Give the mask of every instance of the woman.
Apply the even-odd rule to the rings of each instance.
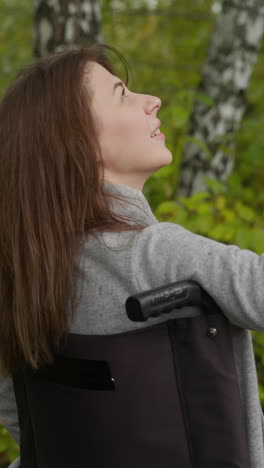
[[[103,52],[105,46],[95,45],[88,49],[76,49],[53,55],[41,60],[22,71],[3,97],[0,108],[0,306],[1,315],[0,344],[1,365],[0,398],[0,419],[19,444],[19,427],[11,374],[19,365],[26,363],[37,369],[39,365],[52,361],[52,351],[66,332],[88,334],[111,334],[151,325],[167,320],[168,316],[153,318],[148,322],[135,324],[126,317],[124,305],[128,295],[179,280],[197,281],[213,298],[234,325],[233,343],[240,388],[246,419],[251,468],[264,467],[263,418],[259,402],[256,374],[250,329],[264,331],[263,290],[264,256],[198,236],[173,223],[158,223],[142,191],[145,182],[155,171],[171,163],[173,157],[165,144],[164,138],[152,135],[161,125],[156,115],[162,103],[158,97],[131,92],[120,80]],[[20,466],[18,460],[11,466]]]

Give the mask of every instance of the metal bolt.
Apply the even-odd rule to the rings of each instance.
[[[207,336],[211,338],[211,337],[215,337],[217,334],[218,333],[216,328],[210,327],[207,332]]]

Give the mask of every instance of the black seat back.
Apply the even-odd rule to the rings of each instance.
[[[183,309],[179,309],[179,318],[170,319],[159,324],[127,332],[108,335],[85,335],[69,334],[66,341],[59,349],[53,365],[43,367],[36,372],[28,368],[13,375],[13,379],[19,415],[21,435],[21,468],[66,468],[90,466],[98,468],[173,468],[250,468],[246,430],[233,353],[230,322],[206,295],[207,303],[199,309],[186,309],[186,318]],[[139,310],[134,304],[136,318],[140,319]],[[148,297],[155,295],[157,291],[152,289]],[[164,285],[160,290],[166,291],[169,285]],[[131,318],[131,304],[128,313]]]

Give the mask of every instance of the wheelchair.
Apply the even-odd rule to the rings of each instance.
[[[128,297],[125,306],[128,318],[135,322],[143,322],[168,313],[168,319],[136,330],[108,335],[91,335],[69,334],[56,353],[54,362],[35,371],[26,367],[12,375],[18,411],[20,430],[20,468],[79,468],[83,467],[104,468],[250,468],[245,423],[232,346],[231,324],[211,297],[197,284],[191,281],[169,283]],[[174,318],[170,318],[170,311],[175,311]]]

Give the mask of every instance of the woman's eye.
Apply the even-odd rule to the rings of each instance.
[[[123,86],[123,90],[121,96],[123,97],[127,97],[129,96],[125,96],[125,89]]]

